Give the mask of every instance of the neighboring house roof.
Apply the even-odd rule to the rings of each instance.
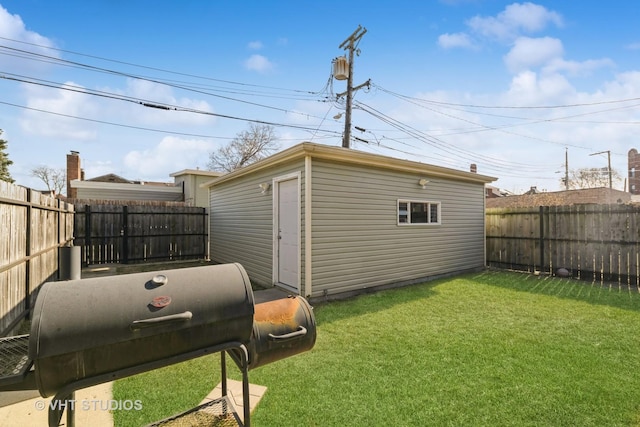
[[[176,172],[170,174],[171,177],[177,177],[186,175],[207,176],[214,178],[214,177],[218,177],[224,174],[224,172],[210,171],[206,170],[194,169],[185,169],[180,171]]]
[[[514,194],[510,192],[491,185],[486,185],[485,195],[487,198],[504,197],[513,195]]]
[[[547,192],[486,199],[486,208],[506,208],[548,206],[569,205],[592,204],[608,204],[627,203],[631,201],[631,197],[630,193],[613,189],[604,188],[599,188],[572,190],[553,192]]]
[[[105,175],[87,179],[83,182],[97,182],[104,183],[127,184],[134,184],[151,186],[168,187],[174,187],[176,183],[166,182],[149,181],[133,180],[129,180],[118,175],[110,173]],[[174,174],[170,175],[174,177]]]
[[[122,183],[130,184],[133,182],[120,176],[110,173],[112,174],[108,174],[88,179],[85,181],[99,182]]]
[[[268,167],[292,160],[308,157],[333,161],[374,167],[429,175],[431,177],[439,177],[461,181],[485,184],[496,180],[497,178],[480,174],[417,162],[389,157],[346,148],[303,142],[250,165],[226,174],[214,180],[204,183],[201,187],[211,187],[263,169]]]

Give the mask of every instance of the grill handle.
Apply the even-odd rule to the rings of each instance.
[[[302,326],[298,326],[298,328],[296,331],[289,333],[280,335],[268,334],[269,339],[276,341],[280,341],[292,339],[300,337],[305,336],[307,332],[306,328]]]
[[[133,321],[130,326],[130,329],[135,330],[150,327],[162,325],[173,322],[179,322],[189,320],[192,318],[192,314],[189,310],[182,313],[153,318]]]

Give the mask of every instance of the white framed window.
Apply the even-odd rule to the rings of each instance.
[[[441,203],[432,201],[400,200],[398,200],[397,209],[397,221],[398,225],[441,225]]]

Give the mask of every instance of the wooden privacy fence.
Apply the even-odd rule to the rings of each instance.
[[[640,206],[615,204],[611,205],[588,205],[554,206],[527,208],[490,208],[486,212],[487,265],[503,268],[522,269],[530,271],[536,270],[555,274],[559,268],[566,268],[572,276],[584,279],[600,281],[614,281],[636,286],[640,285]]]
[[[115,203],[97,204],[75,204],[75,225],[74,229],[75,245],[81,247],[81,257],[83,265],[113,263],[129,263],[174,260],[203,259],[207,257],[208,238],[207,225],[207,213],[205,208],[159,203],[121,204]]]
[[[58,267],[59,247],[67,245],[73,238],[73,205],[45,196],[34,190],[0,181],[0,335],[4,336],[28,315],[36,292],[41,284],[58,278]]]

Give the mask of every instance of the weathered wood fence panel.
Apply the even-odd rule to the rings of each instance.
[[[207,259],[208,233],[207,213],[205,208],[187,206],[146,203],[136,204],[104,203],[106,204],[76,204],[76,216],[74,233],[76,246],[82,246],[82,264],[131,263],[173,260]]]
[[[50,197],[46,197],[30,189],[0,181],[0,334],[3,336],[28,314],[36,292],[41,284],[58,278],[58,248],[69,244],[73,238],[73,206]]]
[[[491,266],[556,273],[558,268],[566,268],[573,276],[584,279],[640,285],[640,205],[587,205],[553,206],[530,208],[494,208],[486,210],[487,263]]]

